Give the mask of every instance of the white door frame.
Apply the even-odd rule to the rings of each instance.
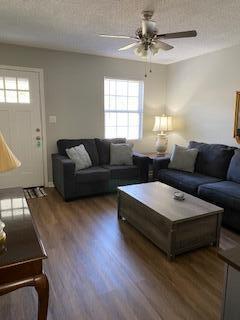
[[[33,68],[17,66],[1,65],[0,64],[0,69],[9,70],[20,71],[33,72],[38,74],[39,84],[40,109],[41,122],[42,132],[42,138],[43,136],[42,142],[43,162],[43,169],[44,187],[48,187],[48,178],[47,157],[47,144],[46,127],[45,106],[44,82],[44,74],[43,69],[39,68]]]

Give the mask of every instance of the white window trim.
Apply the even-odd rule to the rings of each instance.
[[[133,81],[138,82],[140,86],[139,97],[138,96],[139,100],[140,108],[138,111],[128,110],[105,110],[105,102],[102,102],[104,103],[104,136],[106,139],[106,133],[105,128],[106,130],[105,123],[105,113],[138,113],[139,115],[139,126],[138,139],[127,139],[133,141],[138,141],[142,139],[143,137],[143,121],[144,101],[144,81],[142,80],[134,79],[118,78],[114,78],[106,76],[104,78],[104,83],[105,85],[105,80],[126,81]],[[104,88],[104,101],[105,101],[105,90]],[[118,95],[114,95],[115,97]]]

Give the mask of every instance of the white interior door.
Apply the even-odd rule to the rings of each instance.
[[[41,122],[40,97],[40,84],[38,72],[9,70],[0,68],[0,129],[9,147],[21,162],[21,166],[14,170],[4,173],[0,173],[0,188],[4,188],[18,186],[26,187],[37,186],[41,186],[44,184],[43,163],[42,129]]]

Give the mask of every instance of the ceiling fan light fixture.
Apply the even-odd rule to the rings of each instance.
[[[136,55],[144,58],[145,57],[147,57],[148,52],[149,51],[145,49],[144,45],[140,44],[137,48],[134,49],[134,52]]]
[[[160,48],[154,44],[150,45],[150,50],[153,55],[155,55],[159,53]]]

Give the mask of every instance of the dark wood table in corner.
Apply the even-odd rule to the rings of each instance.
[[[31,213],[21,188],[13,188],[0,190],[0,218],[6,225],[5,230],[7,237],[5,243],[0,245],[0,296],[20,288],[28,286],[32,286],[35,288],[38,295],[38,320],[46,320],[47,316],[49,292],[49,288],[47,276],[43,272],[43,259],[47,258],[45,250],[32,220]]]

